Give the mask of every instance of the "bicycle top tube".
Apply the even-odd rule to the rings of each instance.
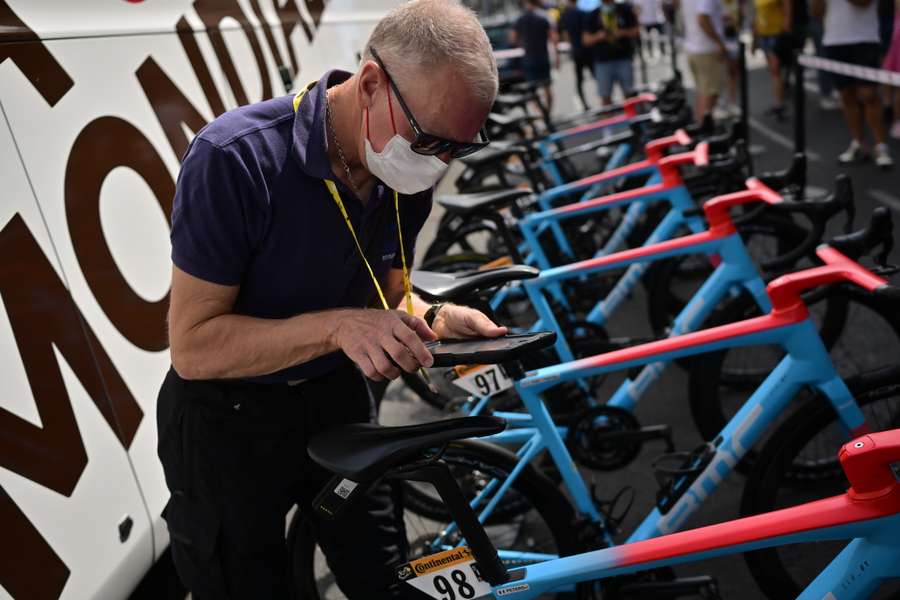
[[[715,197],[704,203],[703,209],[709,226],[708,230],[653,244],[639,247],[543,270],[538,278],[528,283],[529,287],[542,287],[555,280],[567,278],[576,273],[580,275],[596,269],[604,270],[663,255],[667,256],[690,253],[691,249],[696,249],[699,253],[706,245],[735,233],[736,229],[728,211],[732,207],[758,201],[773,205],[782,202],[782,196],[755,178],[747,179],[748,189]],[[633,196],[627,196],[628,192],[624,192],[597,199],[612,204]],[[567,207],[561,207],[559,211],[564,212]]]
[[[594,370],[646,359],[655,356],[662,360],[666,355],[721,343],[737,346],[746,342],[746,337],[795,324],[808,318],[808,309],[799,295],[804,291],[821,285],[843,281],[853,283],[869,291],[888,285],[887,281],[830,247],[822,246],[817,251],[817,255],[826,264],[777,278],[768,285],[766,290],[772,304],[772,309],[768,314],[720,326],[663,339],[652,342],[539,369],[531,372],[517,384],[524,388],[540,385],[541,390],[556,384],[564,375],[569,379],[585,375]]]
[[[544,218],[551,218],[555,214],[567,215],[584,210],[590,210],[611,201],[607,199],[611,196],[622,198],[638,197],[649,192],[651,187],[655,191],[671,189],[683,185],[683,180],[678,168],[682,166],[692,164],[699,167],[707,166],[709,162],[709,148],[707,142],[700,142],[694,149],[662,158],[655,162],[648,159],[610,171],[586,177],[573,182],[552,188],[542,193],[541,197],[546,200],[553,199],[587,188],[602,182],[630,175],[658,170],[660,178],[659,187],[649,186],[587,200],[529,215],[525,220],[534,220]]]
[[[653,94],[645,93],[625,100],[622,105],[623,114],[606,117],[594,122],[566,129],[555,133],[546,138],[550,141],[557,141],[565,138],[584,134],[618,124],[623,124],[627,122],[638,115],[637,110],[637,106],[646,103],[655,102],[658,98]]]

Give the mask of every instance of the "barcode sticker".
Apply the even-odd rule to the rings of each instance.
[[[341,497],[343,499],[347,499],[349,496],[357,486],[357,483],[347,479],[343,479],[339,484],[334,490],[334,493]]]

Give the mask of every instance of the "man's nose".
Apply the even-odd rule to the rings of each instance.
[[[446,151],[448,152],[441,153],[436,156],[445,163],[449,164],[449,163],[452,159],[450,151]]]

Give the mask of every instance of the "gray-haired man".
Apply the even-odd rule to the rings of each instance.
[[[470,11],[449,0],[418,0],[397,8],[376,26],[356,74],[332,70],[298,94],[243,107],[221,116],[196,136],[183,161],[172,214],[173,273],[169,316],[172,366],[160,391],[158,406],[159,450],[171,496],[165,512],[176,568],[196,600],[227,598],[289,598],[296,592],[284,539],[285,515],[296,504],[304,513],[330,476],[307,459],[306,444],[309,435],[338,424],[372,419],[374,411],[361,372],[373,380],[392,379],[432,363],[423,341],[438,337],[497,336],[506,332],[474,309],[450,305],[430,306],[415,298],[404,301],[404,272],[413,259],[415,238],[431,207],[431,190],[451,157],[468,154],[485,145],[481,129],[497,91],[497,70],[486,34]],[[308,514],[316,537],[343,592],[352,599],[403,597],[387,566],[405,560],[407,541],[397,500],[387,485],[373,490],[338,522],[323,522]],[[414,314],[381,308],[392,307],[412,305]]]

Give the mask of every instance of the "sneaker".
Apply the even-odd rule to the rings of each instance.
[[[868,158],[868,153],[856,140],[852,140],[847,150],[838,156],[838,162],[841,164],[853,164],[861,162]]]
[[[875,165],[882,169],[890,169],[893,165],[893,161],[889,153],[887,145],[882,143],[876,146],[874,151]]]
[[[836,110],[840,108],[840,104],[835,98],[826,96],[820,99],[819,104],[820,109],[827,111]]]
[[[890,136],[895,139],[900,139],[900,117],[896,120],[895,120],[890,130]]]

